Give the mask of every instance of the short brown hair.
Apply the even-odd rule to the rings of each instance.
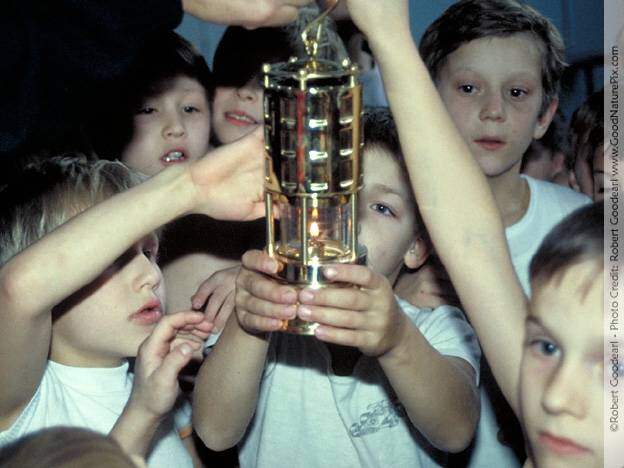
[[[556,98],[559,92],[561,78],[566,65],[564,58],[564,45],[560,34],[551,21],[536,10],[520,0],[463,0],[452,5],[436,20],[426,30],[420,42],[420,53],[435,82],[447,56],[464,44],[476,39],[488,37],[504,37],[523,32],[529,33],[543,46],[542,61],[542,85],[544,93],[540,114],[544,112],[552,100]]]
[[[362,123],[364,138],[364,150],[372,148],[380,148],[387,151],[398,166],[403,180],[393,182],[406,184],[410,195],[409,202],[414,208],[416,232],[425,235],[425,229],[411,185],[411,182],[401,147],[397,128],[393,117],[390,111],[387,107],[367,107],[362,116]],[[366,164],[366,156],[362,164]]]
[[[556,225],[543,240],[538,250],[532,258],[529,271],[533,290],[535,281],[545,282],[562,273],[571,266],[582,262],[592,260],[598,262],[602,267],[604,247],[604,203],[600,201],[580,208],[571,213]]]

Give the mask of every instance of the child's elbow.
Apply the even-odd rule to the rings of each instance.
[[[225,429],[220,427],[212,427],[210,424],[194,421],[194,425],[196,433],[202,441],[210,450],[218,452],[226,450],[233,447],[238,443],[242,436],[243,435],[237,435],[230,433]]]
[[[466,423],[465,427],[456,427],[444,442],[444,446],[438,448],[449,453],[459,453],[466,449],[472,441],[474,437],[476,429],[476,424],[471,426]]]
[[[7,311],[14,310],[19,306],[24,309],[28,309],[27,304],[33,292],[27,286],[27,276],[19,267],[15,267],[10,263],[0,270],[0,301],[3,310]]]
[[[447,425],[447,429],[434,444],[440,450],[450,453],[457,453],[466,449],[472,441],[476,432],[479,420],[480,408],[478,399],[475,404],[460,413]]]

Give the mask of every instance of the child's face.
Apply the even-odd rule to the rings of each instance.
[[[213,103],[213,131],[219,142],[226,144],[243,137],[257,128],[263,120],[263,103],[262,99],[263,92],[257,80],[253,79],[241,88],[229,87],[216,87]]]
[[[121,160],[132,168],[149,175],[153,175],[169,165],[189,160],[196,160],[205,155],[209,148],[210,130],[210,110],[204,87],[195,79],[184,76],[174,78],[171,86],[164,92],[147,99],[137,111],[133,120],[133,137],[122,153]]]
[[[603,466],[603,328],[603,275],[596,261],[586,261],[568,268],[561,277],[556,277],[541,285],[534,287],[530,314],[527,320],[525,343],[521,373],[520,395],[522,420],[528,440],[532,458],[537,467],[586,468]]]
[[[392,283],[398,274],[405,256],[415,238],[415,222],[414,207],[409,201],[411,188],[405,184],[399,166],[386,149],[373,146],[364,149],[364,176],[365,184],[359,195],[359,242],[367,247],[367,261],[372,270],[387,277]]]
[[[542,51],[530,35],[522,33],[506,37],[493,37],[477,39],[464,44],[447,56],[444,64],[440,69],[437,85],[443,100],[460,133],[469,146],[486,176],[495,177],[519,169],[522,157],[533,138],[540,138],[546,130],[556,108],[556,102],[540,118],[539,114],[542,103],[541,65]]]
[[[160,270],[156,263],[158,244],[156,236],[152,234],[140,240],[110,266],[97,278],[72,296],[62,314],[53,324],[53,338],[50,358],[59,362],[70,365],[96,367],[106,367],[118,365],[123,358],[136,356],[138,347],[154,328],[164,312],[164,286]]]

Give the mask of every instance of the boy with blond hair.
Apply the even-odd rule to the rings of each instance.
[[[213,153],[213,157],[171,167],[144,182],[119,162],[100,161],[95,163],[78,158],[63,158],[37,163],[25,169],[21,177],[2,189],[0,296],[0,377],[4,385],[0,398],[0,446],[41,428],[57,425],[84,427],[112,435],[129,454],[147,458],[149,466],[193,466],[175,426],[172,411],[178,395],[177,375],[213,328],[201,312],[182,312],[164,316],[164,286],[157,263],[158,237],[154,231],[166,222],[189,213],[203,213],[222,219],[254,219],[264,212],[261,194],[263,153],[261,138],[258,133]],[[128,358],[138,356],[133,372],[129,372]]]

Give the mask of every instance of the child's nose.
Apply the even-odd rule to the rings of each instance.
[[[176,113],[172,113],[166,116],[166,119],[163,126],[163,136],[168,137],[182,137],[185,133],[185,129],[183,121],[181,117]]]
[[[480,113],[480,118],[483,120],[490,120],[501,121],[505,119],[505,109],[503,97],[497,92],[487,92],[482,98],[482,105]]]
[[[147,286],[150,289],[157,289],[160,285],[162,281],[162,277],[159,266],[144,255],[140,253],[135,259],[137,272],[135,285],[140,289]]]
[[[556,370],[547,383],[542,398],[542,404],[546,411],[552,414],[557,414],[566,413],[581,419],[586,415],[587,409],[587,399],[585,393],[591,386],[589,381],[581,377],[582,371],[579,369],[574,369],[573,366],[562,363],[562,365]]]
[[[244,86],[236,89],[237,95],[241,100],[254,102],[259,100],[262,92],[260,89],[253,88],[248,86]]]

